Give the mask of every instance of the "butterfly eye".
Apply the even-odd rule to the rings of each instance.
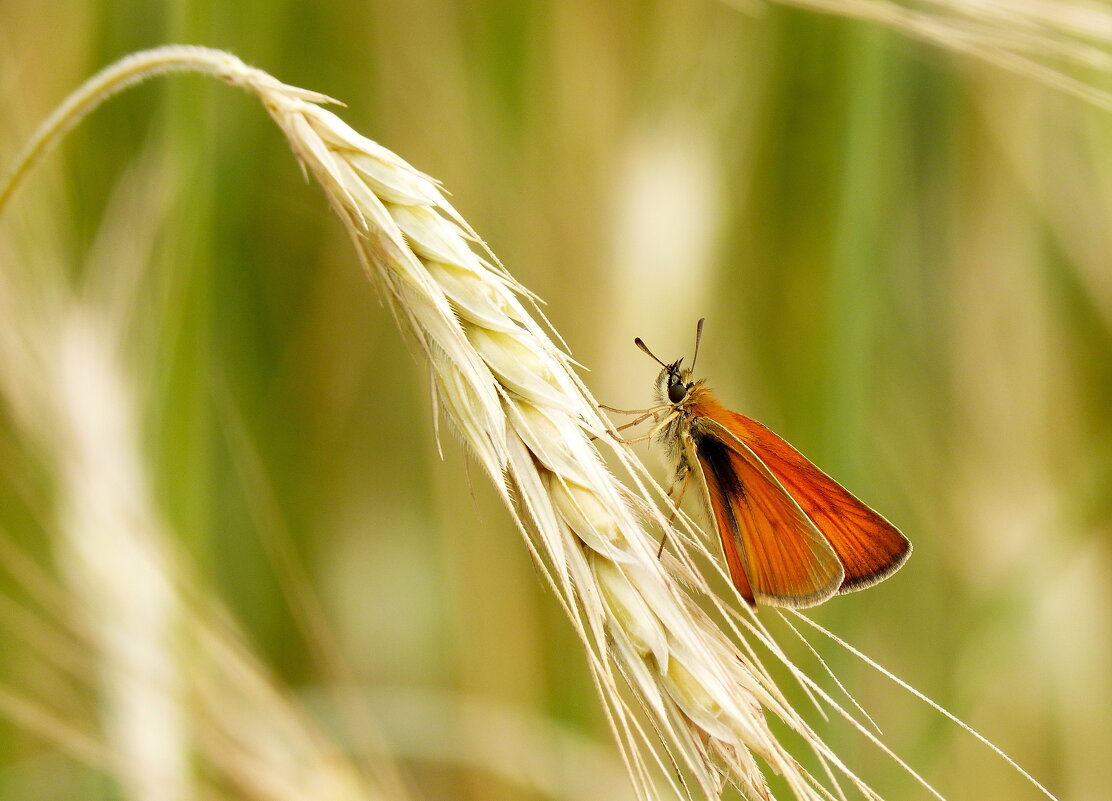
[[[668,395],[670,402],[674,404],[682,402],[687,395],[688,390],[678,378],[674,378],[670,380],[668,388]]]

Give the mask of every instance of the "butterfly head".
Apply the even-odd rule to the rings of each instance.
[[[674,406],[679,406],[690,400],[692,391],[704,382],[693,380],[693,368],[697,359],[704,319],[700,319],[698,324],[695,350],[695,354],[692,361],[692,368],[681,368],[683,357],[671,363],[665,363],[653,354],[639,337],[635,339],[635,344],[644,352],[660,364],[663,368],[658,376],[656,384],[656,393],[660,403],[667,402]]]
[[[691,370],[680,368],[682,358],[673,363],[664,366],[657,379],[657,392],[662,402],[666,398],[668,402],[674,405],[682,404],[687,398],[694,385]]]

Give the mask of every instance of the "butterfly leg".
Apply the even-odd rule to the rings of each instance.
[[[599,404],[599,408],[606,411],[619,414],[634,415],[639,415],[658,411],[667,407],[667,404],[661,404],[644,409],[632,410],[625,410],[603,404]]]
[[[659,419],[659,412],[650,410],[645,412],[633,421],[629,422],[615,428],[614,431],[621,431],[640,424],[650,417],[654,418],[654,421]],[[617,441],[625,443],[627,440],[612,434]],[[598,440],[598,435],[592,435],[591,440]]]
[[[673,522],[678,512],[691,478],[691,470],[686,468],[683,472],[682,477],[678,475],[673,481],[668,489],[667,494],[670,499],[677,483],[681,482],[678,496],[674,499],[673,504],[674,508],[668,519],[668,525]],[[658,546],[657,559],[661,558],[665,544],[667,540],[667,531],[665,531]]]
[[[654,422],[659,421],[659,415],[662,409],[667,408],[667,405],[658,405],[647,409],[635,410],[624,410],[600,404],[599,408],[610,412],[622,414],[632,414],[639,415],[636,419],[615,428],[614,431],[621,431],[640,424],[652,416]],[[614,436],[617,441],[627,444],[632,441],[641,441],[646,438],[639,438],[635,440],[628,440]],[[594,440],[599,437],[593,435],[590,439]]]
[[[679,411],[674,411],[658,422],[654,428],[646,434],[642,436],[630,439],[619,439],[624,444],[633,444],[639,442],[648,440],[655,436],[669,424],[679,415]]]
[[[658,418],[658,412],[650,410],[646,412],[632,421],[616,427],[615,431],[621,431],[640,424],[650,417],[653,417],[656,421]]]
[[[671,523],[675,518],[684,497],[691,478],[691,470],[687,469],[684,473],[682,479],[682,483],[680,486],[679,494],[673,502],[674,509],[667,522]],[[675,482],[672,483],[674,489]],[[671,495],[671,490],[668,494]],[[677,481],[681,480],[677,478]]]

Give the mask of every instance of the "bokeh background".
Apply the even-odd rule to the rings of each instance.
[[[699,367],[727,404],[770,425],[903,529],[916,545],[911,562],[888,583],[815,609],[812,616],[985,733],[1062,799],[1106,799],[1112,784],[1112,212],[1112,113],[1103,107],[1112,15],[1103,4],[955,4],[821,3],[831,14],[764,3],[453,0],[189,3],[0,0],[0,166],[9,164],[37,123],[86,76],[129,51],[175,41],[225,48],[285,81],[343,99],[345,120],[445,184],[457,207],[522,283],[538,294],[600,401],[628,409],[645,406],[656,367],[631,346],[639,335],[665,360],[690,353],[696,319],[708,317]],[[257,101],[205,78],[174,75],[125,92],[83,123],[31,178],[0,220],[3,386],[0,432],[0,799],[143,798],[118,765],[97,637],[73,635],[74,621],[97,613],[71,576],[73,504],[52,406],[98,412],[97,379],[80,380],[87,357],[77,344],[76,379],[60,383],[48,343],[74,308],[112,359],[129,402],[108,403],[134,431],[137,481],[198,606],[213,605],[306,730],[369,769],[370,797],[503,799],[623,797],[622,771],[575,635],[535,571],[507,512],[449,432],[438,453],[426,371],[359,270],[345,234]],[[974,739],[827,641],[815,646],[883,729],[887,743],[950,798],[1040,797]],[[841,722],[815,725],[888,799],[927,797],[922,788]],[[186,747],[186,786],[199,797],[282,797],[280,790],[236,784]],[[60,605],[44,605],[27,586],[30,574]],[[173,647],[176,669],[189,673],[190,648]],[[125,565],[113,581],[126,596],[132,581]]]

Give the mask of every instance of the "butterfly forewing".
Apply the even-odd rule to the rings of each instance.
[[[846,592],[870,586],[891,574],[903,564],[911,552],[910,542],[891,524],[814,465],[784,440],[760,423],[715,404],[708,404],[705,410],[709,418],[742,442],[775,477],[782,488],[787,491],[832,548],[845,572],[839,591]]]
[[[734,585],[747,600],[782,606],[805,607],[820,603],[837,592],[842,583],[843,569],[838,557],[821,533],[756,454],[745,443],[705,416],[703,421],[692,426],[692,442]]]

